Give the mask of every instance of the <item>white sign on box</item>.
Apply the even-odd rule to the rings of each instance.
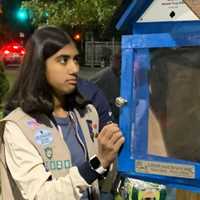
[[[182,1],[184,0],[154,0],[144,13],[138,20],[137,22],[159,22],[178,21],[195,21],[200,19],[195,15],[195,13]]]

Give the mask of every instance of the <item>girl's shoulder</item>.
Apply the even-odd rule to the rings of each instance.
[[[27,116],[27,114],[19,107],[15,109],[6,116],[0,120],[1,121],[8,121],[13,120],[11,121],[15,120],[18,120],[24,117],[25,116]]]

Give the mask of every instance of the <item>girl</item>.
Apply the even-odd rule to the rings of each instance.
[[[98,129],[98,116],[94,107],[81,96],[77,88],[77,84],[79,69],[78,59],[79,53],[72,40],[67,33],[58,28],[47,26],[36,30],[27,43],[26,54],[18,77],[5,107],[5,113],[8,115],[0,122],[2,139],[1,146],[1,168],[2,194],[4,200],[24,199],[33,200],[33,199],[42,200],[46,199],[50,200],[99,199],[98,183],[98,179],[106,176],[109,167],[114,161],[121,146],[125,141],[117,125],[113,123],[105,126],[99,134]]]

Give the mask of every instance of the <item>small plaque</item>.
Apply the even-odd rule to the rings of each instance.
[[[135,163],[135,171],[138,173],[152,174],[159,175],[174,177],[183,178],[187,178],[194,179],[195,177],[195,170],[194,166],[182,164],[175,164],[159,162],[150,161],[140,160],[136,160]]]
[[[191,10],[196,14],[199,19],[200,17],[200,0],[183,0],[188,6],[188,8],[189,6]]]

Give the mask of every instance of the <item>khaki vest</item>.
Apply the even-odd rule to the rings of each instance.
[[[39,116],[47,123],[40,123],[25,113],[19,108],[18,108],[1,121],[0,126],[1,139],[0,158],[1,158],[0,167],[2,190],[2,194],[3,200],[14,200],[23,199],[12,178],[6,165],[5,158],[5,150],[4,146],[3,137],[4,126],[6,121],[11,121],[15,123],[22,131],[27,138],[34,146],[37,150],[42,158],[43,159],[46,170],[52,172],[52,179],[65,176],[68,172],[70,166],[71,168],[71,159],[69,150],[60,133],[54,125],[46,116]],[[83,118],[76,109],[72,114],[75,119],[80,125],[85,138],[88,153],[89,157],[97,153],[97,142],[93,136],[98,132],[98,117],[97,113],[95,109],[92,105],[88,105],[85,112]],[[93,197],[94,200],[99,198],[98,183],[96,180],[92,185]],[[87,120],[91,120],[93,125],[92,132],[88,127]]]

